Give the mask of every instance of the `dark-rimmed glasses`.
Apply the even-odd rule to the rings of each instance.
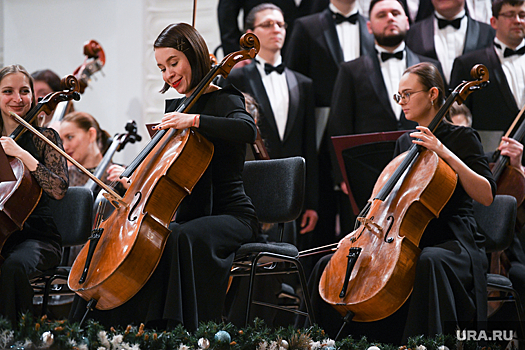
[[[254,29],[258,27],[261,27],[265,29],[269,29],[274,27],[276,25],[281,29],[286,29],[287,27],[287,23],[278,21],[276,21],[270,20],[254,26]]]
[[[420,92],[427,91],[425,90],[421,90],[417,91],[413,91],[407,92],[397,93],[393,95],[393,98],[396,103],[401,104],[401,102],[408,103],[410,100],[410,96],[413,94]]]

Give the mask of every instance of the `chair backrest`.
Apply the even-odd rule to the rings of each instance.
[[[90,189],[82,187],[70,187],[64,197],[60,200],[50,199],[50,205],[56,225],[62,237],[62,246],[69,247],[86,243],[91,233],[93,210],[93,195]]]
[[[293,221],[302,213],[305,193],[305,160],[301,157],[290,157],[290,158],[263,160],[257,160],[245,162],[243,177],[245,192],[251,199],[255,207],[259,221],[267,223],[280,223]]]
[[[485,206],[475,201],[473,202],[474,208],[474,214],[478,228],[478,232],[482,233],[486,239],[485,248],[487,252],[492,252],[504,250],[511,244],[514,236],[514,229],[516,220],[517,204],[515,197],[507,195],[496,195],[493,202],[490,206]]]

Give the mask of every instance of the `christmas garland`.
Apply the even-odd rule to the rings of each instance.
[[[253,326],[240,329],[231,324],[202,323],[192,335],[181,326],[169,331],[146,330],[143,325],[136,327],[129,326],[125,329],[106,329],[97,322],[89,321],[83,329],[78,324],[65,321],[52,321],[44,317],[37,320],[29,314],[23,314],[17,327],[12,328],[9,321],[0,317],[0,349],[20,349],[29,350],[33,349],[88,350],[282,350],[446,350],[473,350],[478,348],[475,342],[458,343],[455,337],[442,335],[432,338],[420,336],[408,339],[408,345],[400,347],[392,345],[370,342],[364,337],[359,340],[348,337],[340,341],[335,341],[328,338],[322,329],[316,326],[305,329],[287,328],[269,329],[262,320],[256,319]],[[503,349],[499,346],[493,345],[484,349]]]

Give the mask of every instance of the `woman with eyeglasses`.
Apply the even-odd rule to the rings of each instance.
[[[487,206],[491,204],[495,195],[496,187],[477,132],[473,128],[454,125],[445,118],[433,133],[427,127],[445,102],[443,80],[435,66],[427,63],[421,63],[408,68],[404,73],[400,81],[398,93],[393,98],[401,105],[407,119],[418,123],[417,131],[404,134],[396,143],[395,156],[405,151],[413,144],[418,144],[434,152],[450,166],[458,174],[458,182],[450,199],[441,212],[438,218],[433,219],[426,228],[419,246],[422,250],[417,264],[414,287],[409,303],[408,316],[403,338],[424,334],[428,336],[445,333],[454,333],[458,326],[462,329],[476,329],[474,321],[481,322],[486,320],[486,282],[484,273],[488,264],[484,251],[478,244],[483,239],[476,231],[476,225],[473,213],[472,201],[475,200]]]

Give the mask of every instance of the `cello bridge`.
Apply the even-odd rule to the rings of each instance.
[[[373,231],[373,227],[374,228],[381,233],[383,232],[383,228],[373,221],[373,217],[369,219],[365,217],[359,217],[356,219],[370,231]]]

